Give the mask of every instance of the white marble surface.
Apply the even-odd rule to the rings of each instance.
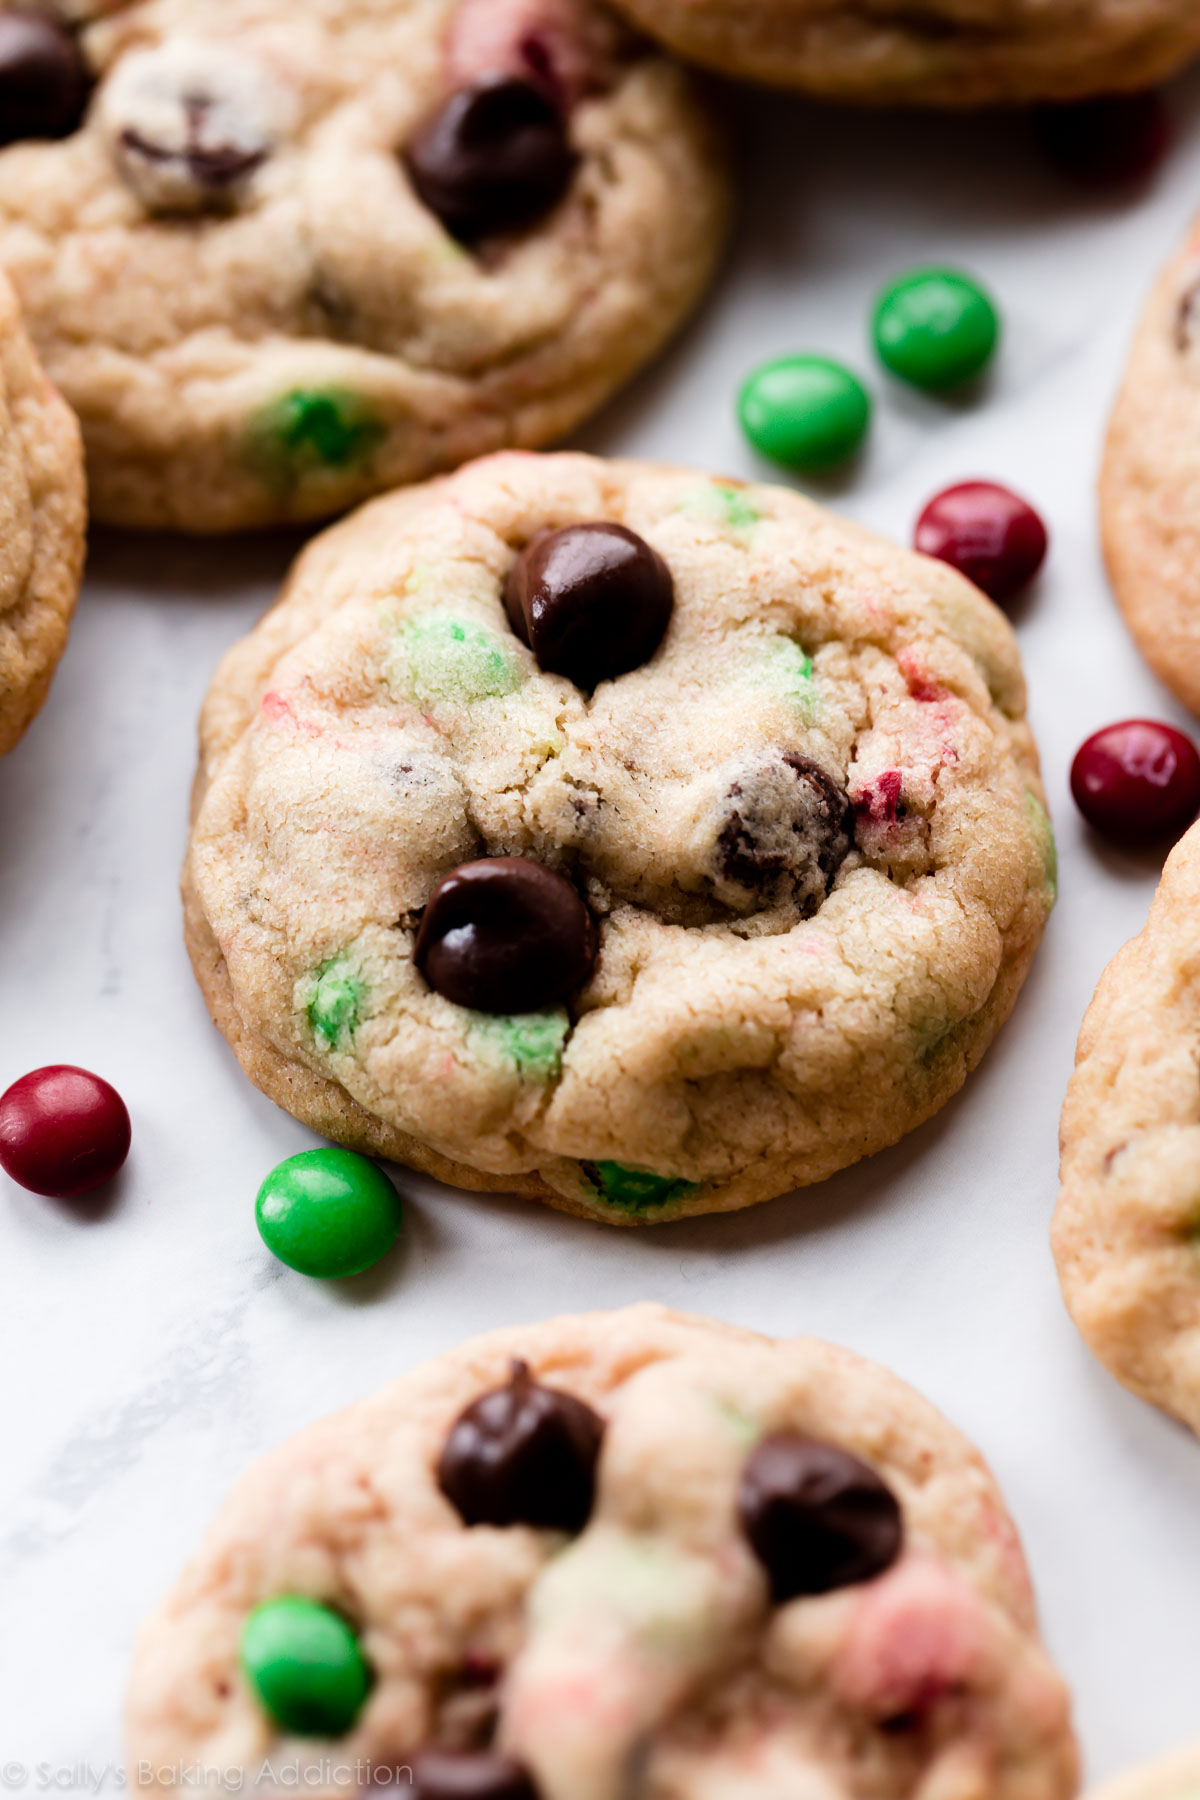
[[[962,1097],[901,1146],[811,1192],[737,1216],[627,1235],[406,1177],[411,1202],[405,1252],[358,1282],[322,1287],[275,1265],[255,1236],[251,1202],[262,1174],[309,1137],[250,1088],[208,1022],[181,947],[176,892],[197,706],[218,653],[253,621],[284,567],[291,544],[170,545],[99,537],[75,633],[46,712],[0,774],[0,1086],[47,1060],[92,1065],[120,1086],[134,1115],[135,1152],[109,1203],[83,1215],[0,1182],[0,1780],[25,1763],[27,1791],[82,1784],[81,1761],[111,1790],[126,1658],[138,1620],[171,1580],[233,1477],[261,1449],[471,1330],[564,1309],[657,1298],[782,1333],[809,1329],[888,1362],[945,1408],[993,1460],[1027,1540],[1051,1645],[1074,1685],[1091,1774],[1098,1776],[1200,1731],[1200,1445],[1114,1385],[1084,1351],[1062,1311],[1045,1238],[1055,1191],[1055,1125],[1079,1019],[1100,969],[1144,919],[1157,868],[1087,842],[1066,790],[1070,753],[1092,727],[1142,710],[1185,722],[1137,658],[1114,611],[1098,558],[1092,490],[1102,424],[1145,285],[1200,197],[1200,80],[1174,91],[1181,142],[1149,192],[1119,203],[1082,198],[1040,167],[1019,121],[868,119],[753,97],[741,107],[749,139],[743,226],[724,282],[687,341],[584,435],[586,446],[755,472],[731,416],[737,381],[760,356],[810,346],[870,368],[864,332],[872,291],[905,265],[946,258],[979,272],[1000,298],[1008,333],[990,394],[967,409],[884,389],[870,456],[832,498],[867,523],[904,538],[923,498],[953,479],[980,474],[1009,480],[1037,501],[1054,531],[1051,564],[1017,618],[1062,853],[1062,902],[1014,1019]]]

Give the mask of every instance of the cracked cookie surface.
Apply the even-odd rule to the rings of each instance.
[[[1156,282],[1141,320],[1109,428],[1101,479],[1101,521],[1106,558],[1119,604],[1141,652],[1158,676],[1195,713],[1200,714],[1200,224],[1199,220]]]
[[[1083,1022],[1061,1124],[1061,1187],[1054,1223],[1054,1249],[1066,1304],[1090,1348],[1124,1385],[1200,1430],[1200,1062],[1200,965],[1194,923],[1200,903],[1200,827],[1193,827],[1170,854],[1143,933],[1124,946],[1105,970]]]
[[[932,104],[957,107],[1037,100],[1062,100],[1145,87],[1162,80],[1200,52],[1200,16],[1190,0],[750,0],[619,0],[620,7],[639,27],[688,58],[749,79],[860,102]]]
[[[254,1082],[319,1132],[471,1187],[517,1189],[574,1212],[625,1224],[742,1206],[818,1179],[903,1135],[956,1092],[1009,1013],[1053,899],[1053,855],[1014,636],[999,610],[947,566],[901,552],[783,489],[742,486],[656,465],[508,452],[371,504],[304,552],[279,604],[218,669],[203,716],[194,823],[184,882],[189,948],[210,1008]],[[599,955],[586,986],[535,1012],[475,1012],[429,987],[412,956],[423,909],[442,877],[482,856],[528,858],[579,889],[596,923]],[[669,626],[649,661],[588,691],[542,669],[508,623],[503,588],[519,552],[540,532],[597,520],[627,526],[661,557],[675,588]]]
[[[130,1681],[126,1740],[131,1766],[255,1770],[266,1758],[295,1760],[305,1792],[337,1793],[324,1768],[420,1769],[432,1746],[458,1760],[459,1785],[415,1785],[419,1793],[536,1794],[540,1800],[795,1800],[1069,1800],[1077,1774],[1066,1692],[1039,1641],[1027,1571],[1005,1504],[979,1454],[924,1400],[887,1371],[813,1338],[777,1341],[653,1305],[505,1330],[465,1343],[281,1447],[242,1479],[176,1589],[141,1634]],[[601,1442],[582,1508],[565,1530],[523,1523],[521,1491],[505,1523],[467,1522],[460,1505],[472,1433],[526,1405],[532,1387],[544,1413],[568,1408],[593,1420]],[[355,1633],[371,1675],[365,1700],[331,1741],[280,1730],[238,1656],[248,1614],[290,1595],[331,1609]],[[829,1564],[827,1528],[862,1539],[861,1521],[832,1520],[820,1495],[798,1493],[792,1543],[805,1541],[822,1562],[823,1578],[792,1598],[776,1598],[749,1525],[768,1452],[786,1447],[827,1473],[849,1470],[857,1494],[888,1495],[901,1536],[872,1540],[872,1567]],[[511,1785],[471,1784],[464,1774],[504,1758]],[[487,1492],[497,1477],[494,1456],[475,1468]],[[523,1453],[514,1437],[500,1446],[510,1470]]]
[[[82,571],[86,517],[82,453],[76,420],[46,377],[23,326],[12,289],[0,275],[0,755],[12,749],[42,705],[67,638]]]
[[[88,449],[95,516],[122,525],[216,531],[328,515],[378,491],[508,444],[537,445],[565,433],[656,352],[701,294],[721,250],[727,206],[723,159],[685,73],[589,0],[132,0],[91,2],[42,14],[95,82],[76,129],[58,141],[19,141],[0,152],[0,263],[12,276],[48,370],[80,416]]]

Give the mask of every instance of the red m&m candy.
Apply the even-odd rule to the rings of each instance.
[[[1095,829],[1116,842],[1135,846],[1182,832],[1200,812],[1200,755],[1188,737],[1165,723],[1135,719],[1115,723],[1090,736],[1077,751],[1071,770],[1071,792],[1082,814]]]
[[[16,1182],[33,1192],[57,1198],[78,1198],[109,1181],[125,1162],[132,1134],[128,1112],[117,1090],[97,1075],[72,1065],[50,1065],[28,1073],[0,1095],[0,1166]]]
[[[1020,496],[997,484],[972,480],[947,488],[930,500],[917,522],[913,544],[919,552],[951,564],[994,600],[1002,601],[1012,597],[1032,580],[1045,558],[1049,537],[1040,516]]]

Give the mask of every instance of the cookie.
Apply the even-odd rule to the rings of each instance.
[[[0,261],[13,277],[48,369],[82,419],[96,517],[119,525],[213,532],[327,515],[376,492],[509,444],[538,445],[567,432],[655,353],[702,294],[721,249],[727,206],[723,158],[687,76],[588,0],[107,0],[32,13],[0,6],[0,139],[19,138],[0,154]]]
[[[1195,949],[1195,922],[1200,904],[1200,826],[1193,826],[1169,856],[1143,932],[1120,950],[1102,976],[1083,1023],[1061,1124],[1061,1188],[1054,1223],[1054,1249],[1066,1304],[1090,1348],[1124,1385],[1200,1430],[1200,1185],[1196,1172],[1200,1143],[1200,1087],[1195,1076],[1200,1035],[1200,968]]]
[[[1105,1786],[1089,1796],[1089,1800],[1193,1800],[1200,1791],[1200,1746],[1192,1746],[1129,1774]]]
[[[1111,419],[1101,477],[1101,522],[1106,557],[1118,602],[1141,651],[1157,675],[1194,712],[1200,713],[1200,221],[1157,281],[1140,324],[1125,377]]]
[[[46,377],[23,326],[12,289],[0,275],[0,755],[13,748],[42,705],[66,641],[77,598],[83,561],[86,514],[82,453],[77,422]]]
[[[302,556],[277,607],[220,665],[203,714],[194,824],[184,878],[189,949],[210,1009],[252,1081],[324,1135],[470,1187],[521,1191],[573,1212],[625,1225],[743,1206],[823,1177],[910,1131],[955,1093],[1009,1012],[1052,906],[1053,854],[1014,637],[1002,614],[955,571],[877,540],[791,492],[642,463],[508,452],[373,503],[317,540]]]
[[[615,1800],[634,1791],[657,1800],[855,1795],[1067,1800],[1076,1786],[1067,1694],[1039,1641],[1025,1562],[1001,1496],[977,1452],[922,1398],[885,1370],[813,1338],[779,1341],[645,1304],[495,1332],[436,1359],[274,1451],[241,1481],[169,1600],[141,1633],[129,1685],[128,1760],[144,1789],[169,1785],[172,1767],[224,1771],[224,1784],[284,1759],[302,1792],[338,1794],[339,1770],[357,1765],[357,1787],[394,1783],[424,1800]]]
[[[868,6],[852,0],[621,0],[620,7],[640,28],[688,58],[743,78],[861,103],[915,103],[954,107],[1073,98],[1144,88],[1165,78],[1200,52],[1200,18],[1191,0],[942,0],[884,0]]]

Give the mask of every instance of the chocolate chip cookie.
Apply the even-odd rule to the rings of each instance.
[[[502,1331],[460,1346],[282,1447],[244,1477],[168,1602],[143,1631],[135,1657],[128,1706],[128,1763],[156,1793],[179,1767],[222,1770],[225,1787],[284,1760],[298,1789],[322,1796],[386,1784],[424,1800],[687,1800],[987,1795],[987,1800],[1069,1800],[1077,1774],[1066,1692],[1039,1641],[1025,1562],[1001,1496],[980,1457],[926,1402],[887,1371],[812,1338],[778,1341],[648,1305]]]
[[[859,102],[932,104],[955,107],[1037,100],[1064,100],[1146,87],[1168,76],[1200,52],[1200,15],[1191,0],[867,0],[621,0],[620,6],[639,27],[688,58],[749,79]]]
[[[909,1131],[955,1093],[1011,1009],[1053,901],[1054,860],[1014,636],[999,610],[952,569],[886,545],[790,492],[644,464],[508,452],[371,504],[306,550],[274,612],[222,662],[205,708],[194,826],[184,879],[189,949],[212,1013],[254,1082],[325,1135],[471,1187],[519,1190],[576,1213],[627,1224],[742,1206],[823,1177]]]
[[[1157,675],[1194,712],[1200,713],[1200,221],[1157,281],[1143,316],[1110,425],[1101,479],[1101,516],[1105,551],[1117,598],[1138,646]]]
[[[330,514],[374,492],[509,444],[539,445],[569,430],[657,350],[702,293],[721,249],[727,199],[722,157],[687,76],[591,0],[184,0],[85,0],[72,5],[0,10],[0,264],[13,276],[46,365],[83,421],[96,517],[119,524],[210,532]]]
[[[1061,1119],[1061,1188],[1054,1223],[1054,1249],[1066,1304],[1089,1346],[1122,1383],[1200,1431],[1200,1187],[1196,1173],[1200,1141],[1200,976],[1195,953],[1195,923],[1200,905],[1200,825],[1180,840],[1168,860],[1144,930],[1118,953],[1102,976],[1080,1032],[1076,1063]]]
[[[86,514],[82,452],[76,419],[46,377],[23,326],[12,289],[0,275],[0,755],[12,749],[42,705],[63,649],[77,598],[83,561]]]

